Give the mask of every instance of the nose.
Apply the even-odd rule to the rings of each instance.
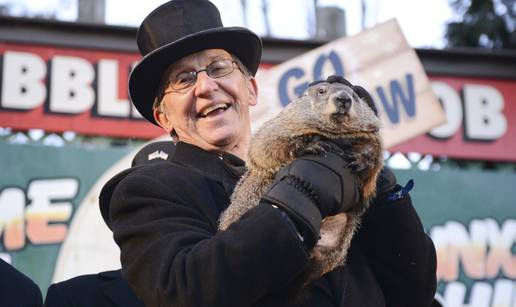
[[[335,97],[335,101],[338,106],[344,108],[345,110],[349,110],[350,109],[352,104],[352,100],[350,96],[346,93],[344,92],[340,92],[342,93],[338,93]]]
[[[195,95],[198,96],[204,96],[214,90],[218,88],[218,85],[216,81],[212,78],[207,75],[206,71],[202,71],[197,74],[197,77],[195,85]]]

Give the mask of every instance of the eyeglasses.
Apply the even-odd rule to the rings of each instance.
[[[211,78],[220,78],[230,74],[234,71],[236,62],[230,59],[223,59],[221,60],[217,60],[212,62],[203,69],[202,70],[181,72],[175,76],[171,75],[169,81],[168,79],[167,87],[170,86],[171,90],[163,92],[165,95],[171,92],[180,91],[191,88],[196,82],[198,74],[204,71]]]

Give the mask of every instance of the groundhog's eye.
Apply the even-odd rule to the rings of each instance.
[[[325,94],[326,93],[326,89],[321,87],[322,88],[318,88],[318,94],[321,95]]]

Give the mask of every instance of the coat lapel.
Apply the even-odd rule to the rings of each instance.
[[[122,278],[120,269],[116,271],[111,271],[100,273],[99,276],[106,281],[102,283],[101,287],[103,294],[107,296],[109,300],[113,302],[117,306],[140,307],[144,307],[144,304],[139,300],[131,289],[126,281]]]
[[[213,193],[220,193],[216,197],[220,199],[229,198],[239,178],[245,171],[245,166],[244,161],[230,154],[224,153],[219,154],[205,151],[193,145],[179,141],[176,145],[176,150],[171,162],[179,164],[189,169],[193,169],[214,180],[220,184],[223,190],[214,190]],[[227,202],[224,207],[206,206],[202,206],[199,208],[206,216],[210,218],[212,224],[216,229],[218,226],[218,218],[221,212],[227,208]]]

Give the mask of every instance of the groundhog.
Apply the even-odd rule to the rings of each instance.
[[[325,81],[312,82],[302,96],[288,104],[277,116],[265,123],[252,137],[246,159],[247,170],[238,183],[231,197],[231,203],[221,216],[219,229],[226,229],[247,211],[258,204],[262,196],[268,189],[279,169],[303,154],[322,154],[332,146],[328,146],[328,141],[339,144],[340,152],[352,170],[357,182],[360,195],[360,202],[347,212],[328,217],[322,221],[319,240],[311,253],[311,266],[302,274],[301,281],[295,282],[305,285],[344,263],[351,239],[360,222],[360,217],[367,207],[370,199],[374,196],[377,177],[383,166],[383,145],[379,134],[380,122],[372,98],[362,87],[352,85],[341,76],[331,76]]]

